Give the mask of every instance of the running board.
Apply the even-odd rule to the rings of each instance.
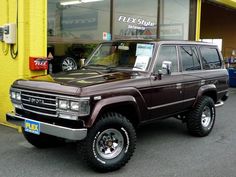
[[[224,105],[224,102],[222,101],[220,101],[216,103],[215,106],[216,108],[220,107]]]

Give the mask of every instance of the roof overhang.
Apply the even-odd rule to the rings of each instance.
[[[236,9],[236,0],[211,0],[211,2],[220,4],[224,6]]]

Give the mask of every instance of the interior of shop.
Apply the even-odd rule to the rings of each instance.
[[[235,21],[236,17],[236,8],[219,4],[214,3],[210,1],[204,1],[202,4],[201,28],[201,39],[205,39],[212,40],[212,43],[214,39],[222,40],[222,53],[227,64],[231,65],[226,67],[235,67],[236,65],[236,25]]]
[[[49,72],[52,73],[80,68],[80,60],[88,58],[92,50],[94,50],[98,43],[118,39],[173,39],[189,40],[195,37],[194,31],[195,27],[195,14],[196,5],[195,1],[187,0],[151,0],[147,1],[137,0],[81,0],[77,1],[71,0],[48,0],[48,55],[54,58],[50,61]]]

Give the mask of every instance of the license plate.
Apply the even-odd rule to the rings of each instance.
[[[27,120],[25,120],[25,131],[30,133],[40,135],[40,123],[35,121]]]

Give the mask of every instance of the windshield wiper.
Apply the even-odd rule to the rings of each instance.
[[[143,71],[143,69],[138,67],[132,67],[134,66],[130,67],[115,67],[109,66],[111,67],[107,67],[106,70],[109,72],[123,71],[128,72],[136,72]],[[136,70],[132,70],[135,69],[136,68]]]
[[[105,70],[107,72],[108,71],[109,72],[116,71],[116,67],[114,66],[110,66],[99,64],[90,64],[82,67],[86,69],[101,70]]]
[[[134,66],[133,69],[138,69],[142,71],[143,71],[143,68],[136,66]]]
[[[123,71],[130,71],[137,72],[141,70],[143,70],[143,69],[136,66],[135,67],[133,66],[120,67],[118,66],[110,66],[99,64],[90,64],[82,67],[85,68],[90,68],[90,67],[95,69],[95,67],[98,67],[102,69],[107,71],[108,72]],[[132,70],[132,69],[136,69],[137,70]]]
[[[94,67],[102,67],[107,68],[108,66],[107,65],[97,64],[89,64],[83,67],[91,67],[89,66]]]
[[[102,69],[112,71],[117,69],[117,66],[110,66],[99,64],[90,64],[84,67],[91,67],[89,66],[94,67],[101,67]]]

